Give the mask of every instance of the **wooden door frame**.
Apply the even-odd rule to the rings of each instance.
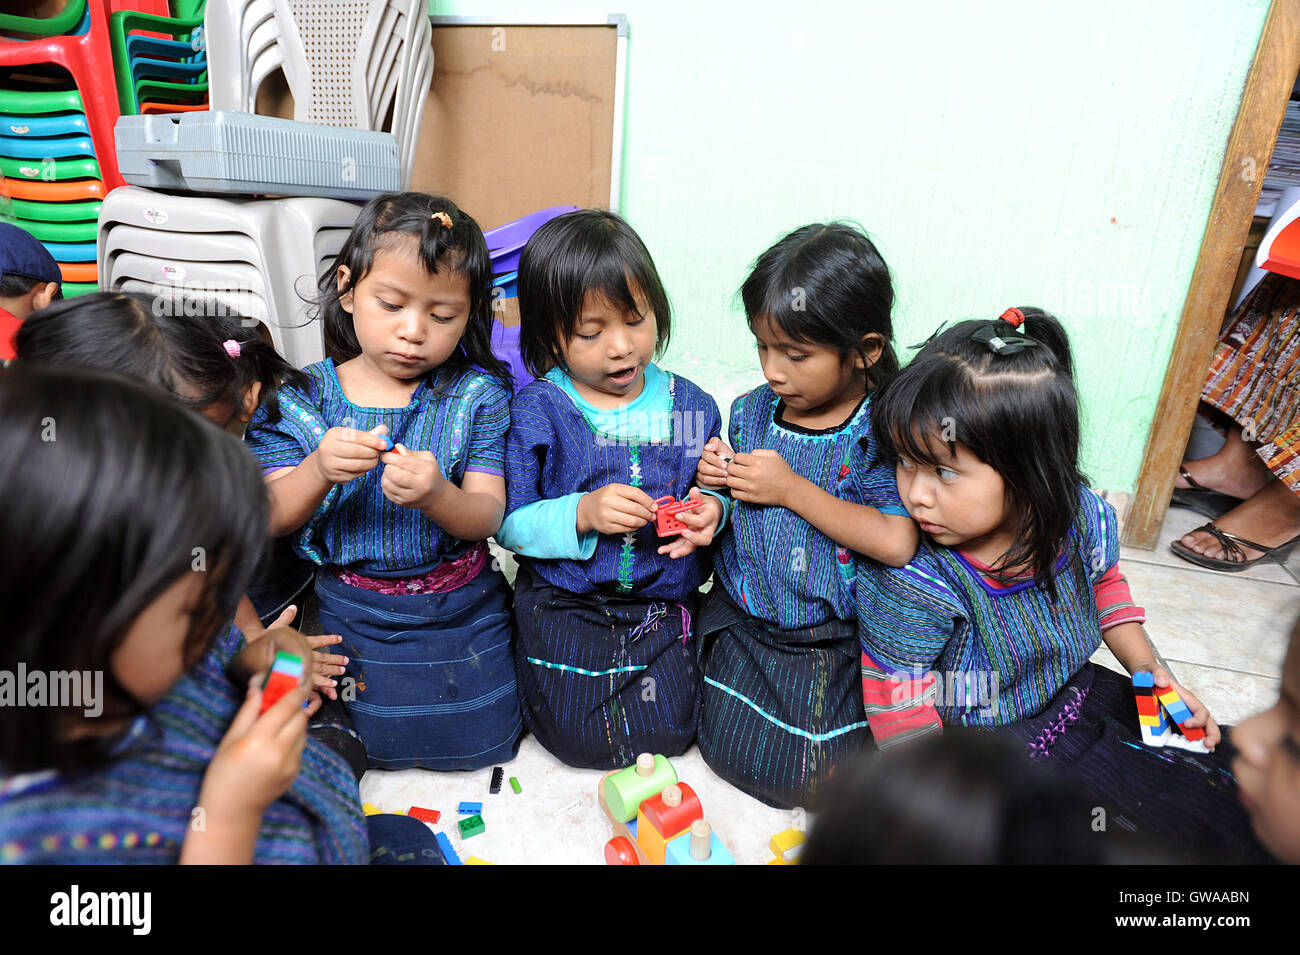
[[[1179,324],[1136,486],[1125,523],[1123,542],[1146,550],[1155,548],[1177,473],[1193,425],[1202,388],[1220,330],[1270,158],[1274,149],[1289,96],[1300,70],[1300,0],[1274,0],[1270,5],[1229,140],[1212,206]]]

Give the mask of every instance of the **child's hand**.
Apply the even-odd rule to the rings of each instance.
[[[672,559],[678,559],[692,553],[698,548],[707,546],[711,544],[724,515],[722,503],[711,495],[702,495],[698,488],[692,488],[689,493],[689,500],[703,500],[703,506],[694,510],[680,512],[677,516],[687,528],[673,541],[658,548],[658,553],[667,555]]]
[[[582,534],[594,531],[601,534],[620,534],[637,530],[654,519],[654,502],[645,492],[638,488],[623,484],[609,484],[582,497],[578,504],[576,524],[578,533]]]
[[[387,443],[379,435],[386,433],[388,427],[381,425],[369,432],[343,427],[329,428],[313,455],[320,478],[332,484],[344,484],[366,473],[378,464],[380,455]]]
[[[428,451],[412,451],[399,444],[392,451],[382,455],[381,459],[385,467],[381,480],[381,488],[387,498],[400,506],[427,511],[446,488],[452,486],[445,478],[433,453]]]
[[[250,640],[230,664],[229,669],[234,676],[241,678],[251,674],[260,682],[272,665],[278,652],[290,653],[312,662],[312,667],[308,671],[312,678],[302,684],[310,688],[316,684],[333,692],[333,680],[318,677],[320,663],[315,656],[314,647],[340,642],[342,638],[336,635],[307,636],[287,626],[276,626],[268,629],[254,640]],[[315,713],[322,703],[320,693],[312,691],[310,705],[303,712],[309,716]],[[331,656],[330,660],[345,659]],[[283,613],[277,623],[285,618]],[[341,667],[337,667],[338,672],[343,672]]]
[[[727,488],[728,463],[735,453],[720,437],[715,436],[706,443],[699,459],[696,476],[700,485],[712,488]]]
[[[301,754],[307,739],[307,719],[303,704],[307,696],[307,684],[303,682],[286,694],[262,715],[258,715],[262,697],[260,673],[250,679],[246,699],[219,745],[205,774],[197,806],[203,809],[207,829],[226,827],[235,830],[258,826],[265,810],[291,787],[299,772]]]
[[[727,484],[736,500],[763,505],[787,506],[788,495],[797,482],[797,476],[777,451],[757,448],[754,452],[736,454],[727,467]]]
[[[349,661],[348,656],[325,653],[321,648],[341,643],[343,638],[337,634],[325,634],[321,635],[306,635],[306,639],[312,650],[312,661],[313,695],[316,699],[315,703],[305,711],[310,716],[320,707],[320,697],[325,696],[332,700],[338,700],[337,680],[333,678],[344,674],[346,665]]]
[[[1204,741],[1208,749],[1214,750],[1221,740],[1221,732],[1216,722],[1212,719],[1206,706],[1186,688],[1174,681],[1165,667],[1157,665],[1149,668],[1153,675],[1157,691],[1171,687],[1177,692],[1193,715],[1187,725],[1201,728],[1207,733]]]

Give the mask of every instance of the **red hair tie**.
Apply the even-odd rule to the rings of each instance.
[[[1000,319],[1006,322],[1018,330],[1022,327],[1025,321],[1025,317],[1021,310],[1013,307],[1008,309],[1001,314]]]

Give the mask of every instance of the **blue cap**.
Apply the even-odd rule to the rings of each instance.
[[[8,223],[0,223],[0,279],[12,275],[23,276],[41,282],[62,283],[62,275],[58,264],[48,250],[27,231]]]

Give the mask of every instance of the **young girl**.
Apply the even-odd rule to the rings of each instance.
[[[1206,709],[1161,666],[1140,625],[1144,618],[1117,569],[1119,538],[1114,510],[1086,486],[1077,466],[1079,422],[1068,341],[1059,321],[1038,309],[1009,309],[998,321],[967,321],[936,335],[876,400],[875,420],[882,456],[897,463],[898,493],[928,539],[914,561],[901,571],[862,565],[858,590],[865,688],[873,721],[892,694],[879,688],[905,671],[927,686],[943,724],[1004,727],[1036,757],[1063,763],[1092,793],[1114,823],[1195,857],[1249,858],[1259,850],[1237,801],[1219,730]],[[1188,724],[1204,729],[1213,756],[1141,744],[1131,681],[1088,660],[1103,641],[1128,672],[1151,671],[1158,687],[1174,687],[1194,714]],[[895,711],[910,693],[905,685],[892,695]]]
[[[731,408],[729,442],[711,439],[699,466],[702,484],[729,488],[736,503],[730,533],[723,536],[715,560],[716,581],[702,609],[700,655],[705,681],[699,734],[700,750],[715,773],[770,805],[789,806],[808,802],[835,766],[864,743],[867,732],[862,710],[855,620],[853,554],[901,566],[915,551],[917,532],[899,501],[889,469],[878,464],[871,425],[870,394],[898,368],[891,344],[892,287],[887,267],[871,241],[855,227],[834,223],[809,225],[790,233],[761,256],[742,290],[747,319],[758,343],[759,359],[768,384],[739,397]]]
[[[282,384],[302,384],[306,377],[287,363],[245,320],[232,316],[187,316],[170,301],[121,292],[100,292],[57,303],[34,314],[19,331],[16,346],[21,361],[104,369],[157,385],[225,430],[240,437],[257,407],[265,406],[268,418],[279,419],[277,392]],[[254,576],[248,600],[241,601],[235,621],[249,638],[274,624],[291,624],[314,575],[310,565],[296,557],[283,539],[273,539]],[[326,674],[341,674],[341,661],[320,659],[318,687],[332,697],[334,681]],[[338,642],[333,637],[316,645]]]
[[[374,768],[472,769],[511,759],[517,750],[520,722],[509,642],[508,587],[489,561],[485,539],[498,529],[504,507],[503,449],[509,406],[508,370],[490,353],[490,263],[485,240],[476,222],[446,199],[409,193],[380,195],[367,204],[320,289],[328,359],[306,368],[307,386],[282,389],[278,423],[258,412],[247,439],[267,472],[273,534],[295,533],[296,550],[319,565],[316,586],[323,626],[344,636],[340,651],[349,658],[342,696]]]
[[[0,571],[10,590],[0,648],[0,672],[29,674],[24,691],[34,692],[33,675],[46,674],[48,697],[8,707],[0,726],[0,861],[26,863],[365,862],[367,838],[355,783],[344,760],[306,739],[305,681],[260,716],[261,679],[276,649],[307,654],[305,638],[283,627],[242,649],[237,630],[215,639],[233,611],[265,536],[266,498],[255,465],[239,444],[147,386],[98,371],[19,364],[0,376],[0,495],[0,539],[23,545],[0,548]]]
[[[497,539],[520,556],[515,595],[516,661],[525,723],[549,751],[570,765],[600,769],[628,765],[641,751],[680,755],[694,740],[700,687],[689,642],[695,592],[707,575],[707,564],[696,548],[708,545],[726,510],[721,497],[691,488],[702,444],[721,426],[716,403],[693,383],[660,369],[653,361],[667,343],[671,325],[670,305],[647,248],[627,223],[612,213],[587,209],[554,219],[537,231],[523,251],[519,275],[522,356],[539,380],[521,389],[514,402],[507,446],[508,514]],[[654,529],[655,499],[688,497],[701,506],[680,516],[687,527],[678,537],[660,538]]]

